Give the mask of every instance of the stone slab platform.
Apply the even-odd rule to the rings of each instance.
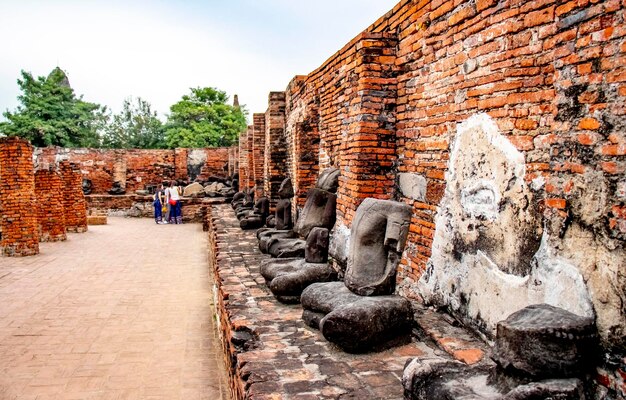
[[[403,399],[401,379],[406,360],[418,356],[426,358],[439,357],[451,358],[444,350],[459,352],[455,358],[472,363],[480,362],[486,347],[464,334],[463,339],[449,338],[447,334],[457,334],[446,321],[432,311],[419,310],[419,320],[432,321],[433,329],[419,330],[432,340],[421,342],[414,338],[411,343],[382,352],[358,355],[348,354],[326,341],[319,332],[306,326],[301,318],[302,310],[301,305],[284,305],[275,300],[259,272],[261,260],[268,257],[258,250],[255,231],[242,231],[230,205],[215,205],[209,212],[208,219],[210,248],[215,249],[210,256],[217,277],[216,300],[223,343],[230,371],[230,384],[234,399]]]

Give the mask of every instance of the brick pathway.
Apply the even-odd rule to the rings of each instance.
[[[109,225],[92,227],[85,234],[69,234],[67,242],[41,244],[41,255],[22,259],[0,258],[0,399],[227,399],[226,378],[222,360],[222,351],[216,336],[212,308],[212,291],[208,274],[206,235],[198,224],[175,226],[156,226],[152,220],[109,218]]]
[[[310,400],[329,399],[403,399],[401,379],[404,365],[408,359],[418,356],[425,358],[438,357],[442,352],[414,339],[411,343],[378,353],[360,354],[347,354],[325,340],[318,331],[307,327],[301,319],[302,309],[300,305],[286,305],[276,302],[259,272],[260,261],[269,257],[259,252],[254,231],[241,231],[230,205],[217,205],[212,210],[213,245],[218,249],[214,261],[219,279],[219,293],[221,325],[230,354],[230,385],[241,398],[269,400],[286,399]]]

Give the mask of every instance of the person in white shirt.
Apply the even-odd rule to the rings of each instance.
[[[166,191],[166,195],[168,199],[168,203],[170,204],[170,223],[182,224],[182,205],[180,199],[181,196],[180,191],[180,187],[176,185],[176,181],[172,180],[169,187]]]

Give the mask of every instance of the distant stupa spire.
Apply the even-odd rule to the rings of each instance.
[[[233,108],[234,107],[238,109],[240,108],[240,106],[238,96],[236,93],[234,96],[233,104]]]
[[[52,78],[50,77],[54,77],[59,80],[59,85],[71,88],[69,80],[66,73],[59,67],[57,66],[52,70],[48,76],[48,79]]]

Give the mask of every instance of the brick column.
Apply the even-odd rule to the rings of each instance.
[[[126,189],[127,181],[127,165],[126,154],[127,154],[125,150],[115,150],[114,154],[113,173],[113,182],[120,182],[122,188]]]
[[[254,183],[256,187],[255,198],[258,198],[264,195],[264,176],[265,154],[265,114],[261,113],[257,113],[253,115],[253,147],[252,151],[253,155],[253,161]]]
[[[230,147],[228,150],[229,163],[228,164],[228,175],[231,176],[235,173],[238,172],[239,166],[239,160],[238,147]]]
[[[393,166],[396,159],[396,122],[395,109],[397,94],[397,74],[395,64],[395,49],[398,41],[394,34],[386,33],[366,33],[357,45],[356,63],[355,70],[359,76],[352,91],[348,116],[348,136],[341,144],[341,175],[338,193],[338,216],[348,227],[355,214],[356,209],[363,199],[369,197],[384,199],[390,199],[394,185],[394,175]]]
[[[174,167],[175,165],[174,179],[179,180],[188,180],[188,149],[184,148],[176,148],[174,151]]]
[[[265,114],[265,155],[264,178],[264,187],[265,193],[270,199],[272,208],[274,207],[279,198],[277,193],[281,183],[287,175],[287,147],[285,135],[285,113],[286,99],[285,92],[269,92],[268,110]]]
[[[38,213],[38,234],[40,242],[49,242],[62,241],[66,240],[66,226],[65,222],[63,200],[64,189],[60,175],[56,172],[52,170],[42,170],[35,172],[35,189],[38,205],[37,209]]]
[[[77,164],[64,161],[59,164],[63,186],[64,199],[63,200],[64,214],[67,231],[72,232],[87,232],[87,218],[86,203],[82,189],[82,175]]]
[[[15,137],[0,138],[0,200],[2,204],[2,235],[0,243],[3,255],[17,257],[35,255],[39,253],[39,238],[37,232],[37,205],[35,193],[35,185],[33,165],[33,148],[28,141]]]
[[[248,150],[249,142],[248,138],[252,133],[252,126],[248,126],[246,132],[242,133],[239,138],[239,186],[241,191],[249,187],[249,164]]]

